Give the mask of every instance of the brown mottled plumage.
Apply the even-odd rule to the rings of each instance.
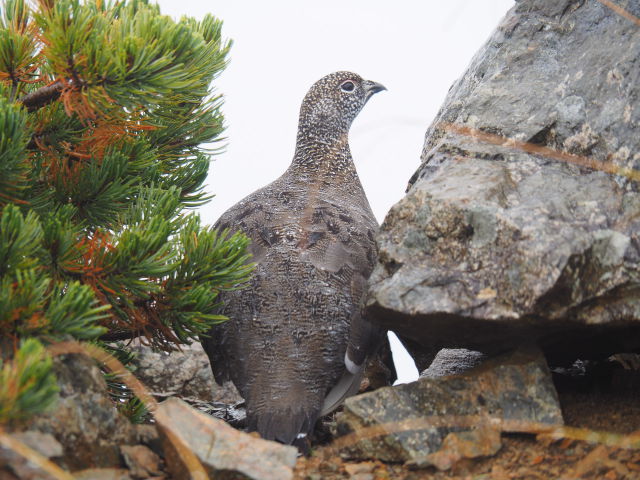
[[[272,183],[250,195],[228,210],[218,221],[217,228],[243,231],[253,240],[250,249],[257,268],[247,289],[223,294],[224,312],[231,320],[211,329],[210,338],[202,339],[217,381],[232,380],[246,401],[248,426],[266,438],[291,443],[300,435],[311,431],[320,413],[334,408],[357,387],[366,358],[378,340],[379,333],[360,318],[360,306],[367,278],[372,270],[376,254],[374,238],[377,224],[356,172],[348,144],[348,133],[351,123],[371,96],[385,88],[350,72],[336,72],[321,79],[312,86],[302,102],[294,159],[286,172]],[[324,399],[334,386],[329,399]]]

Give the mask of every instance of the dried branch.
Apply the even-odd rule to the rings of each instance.
[[[620,6],[616,4],[610,0],[596,0],[613,11],[619,15],[633,22],[640,27],[640,18],[634,15]]]
[[[100,341],[109,342],[121,341],[126,340],[130,340],[139,336],[139,332],[133,331],[116,331],[112,332],[109,332],[102,335],[98,338]]]
[[[443,122],[436,126],[442,130],[467,137],[475,141],[522,151],[529,154],[539,155],[548,158],[616,175],[623,176],[633,181],[640,181],[640,171],[625,167],[622,167],[610,161],[600,161],[590,157],[582,156],[527,142],[486,132],[466,125]]]

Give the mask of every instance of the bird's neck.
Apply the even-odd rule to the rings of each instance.
[[[348,132],[337,135],[321,135],[299,131],[296,144],[296,148],[291,168],[295,169],[297,173],[305,173],[313,176],[318,175],[322,178],[327,178],[333,175],[338,175],[350,177],[357,177],[348,142]]]

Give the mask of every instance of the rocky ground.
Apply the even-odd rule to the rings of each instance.
[[[537,439],[535,435],[519,434],[502,434],[502,447],[498,453],[490,457],[461,460],[448,471],[439,471],[434,467],[418,470],[399,464],[393,464],[376,461],[349,462],[334,453],[331,444],[315,449],[311,458],[299,458],[295,471],[295,478],[301,480],[363,480],[386,479],[410,480],[427,479],[491,480],[604,479],[609,480],[640,479],[640,444],[633,449],[582,440],[565,439],[555,441]],[[640,431],[640,404],[637,399],[640,392],[640,373],[616,368],[611,372],[610,385],[606,376],[599,380],[584,378],[570,386],[566,385],[566,379],[559,379],[555,382],[565,391],[559,395],[563,416],[567,426],[619,434],[627,434]],[[614,442],[621,440],[613,435],[608,441]]]
[[[210,373],[200,361],[203,351],[197,347],[169,355],[166,365],[181,365],[181,378],[165,369],[166,384],[156,383],[155,392],[171,391],[175,396],[161,402],[151,424],[132,425],[105,400],[106,386],[95,364],[81,356],[66,356],[56,361],[62,392],[59,408],[31,423],[27,430],[14,432],[10,436],[36,450],[74,476],[57,477],[25,460],[14,449],[0,446],[0,480],[35,480],[57,478],[90,480],[187,479],[194,468],[188,455],[195,455],[211,477],[233,478],[318,480],[435,479],[501,480],[506,479],[640,479],[640,434],[633,438],[625,435],[640,431],[640,374],[633,356],[602,362],[577,362],[569,367],[548,370],[539,351],[526,349],[493,358],[459,351],[441,354],[419,382],[391,388],[383,388],[349,399],[342,411],[325,420],[314,439],[311,457],[298,457],[295,448],[264,441],[241,432],[243,411],[211,398],[238,399],[232,390],[218,389],[214,397],[197,400],[192,397],[193,391],[215,390]],[[394,426],[393,412],[400,413],[396,426],[403,427],[403,418],[413,407],[412,416],[426,423],[427,434],[410,430],[397,436],[383,429],[378,432],[380,443],[365,442],[365,429],[379,423]],[[548,421],[561,438],[542,437],[526,431],[544,426]],[[136,347],[140,366],[158,354]],[[478,428],[477,418],[489,419],[495,430]],[[175,437],[186,446],[187,454],[176,447]],[[384,400],[396,396],[391,409]],[[518,395],[519,388],[527,389],[528,395]],[[428,461],[438,463],[440,468],[427,465]],[[215,416],[238,428],[232,429]],[[179,398],[181,394],[195,409]],[[108,427],[110,435],[100,434]],[[175,387],[189,385],[188,390]],[[460,421],[471,418],[471,424]]]

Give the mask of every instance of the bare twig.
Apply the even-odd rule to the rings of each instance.
[[[605,445],[614,448],[636,450],[640,449],[640,431],[629,434],[620,434],[573,427],[556,426],[533,421],[509,419],[471,414],[473,415],[457,415],[427,416],[416,418],[409,418],[399,421],[379,424],[362,428],[357,431],[335,439],[329,446],[326,452],[330,454],[336,454],[342,449],[360,441],[399,433],[434,429],[443,427],[472,428],[485,427],[504,432],[514,432],[536,434],[538,439],[549,439],[553,441],[563,439],[580,440],[588,443]]]
[[[602,4],[610,9],[619,15],[633,22],[640,27],[640,19],[622,7],[609,0],[597,0]]]
[[[468,137],[477,142],[485,143],[504,147],[522,151],[526,153],[533,154],[560,161],[612,174],[623,176],[633,181],[640,181],[640,171],[625,167],[618,166],[612,162],[606,161],[599,161],[593,158],[577,155],[543,146],[506,137],[490,133],[471,127],[464,125],[444,122],[437,125],[437,128],[449,132]]]
[[[126,340],[131,340],[141,335],[137,332],[133,331],[117,331],[115,332],[111,332],[103,334],[99,338],[100,341],[109,342],[121,341]]]

